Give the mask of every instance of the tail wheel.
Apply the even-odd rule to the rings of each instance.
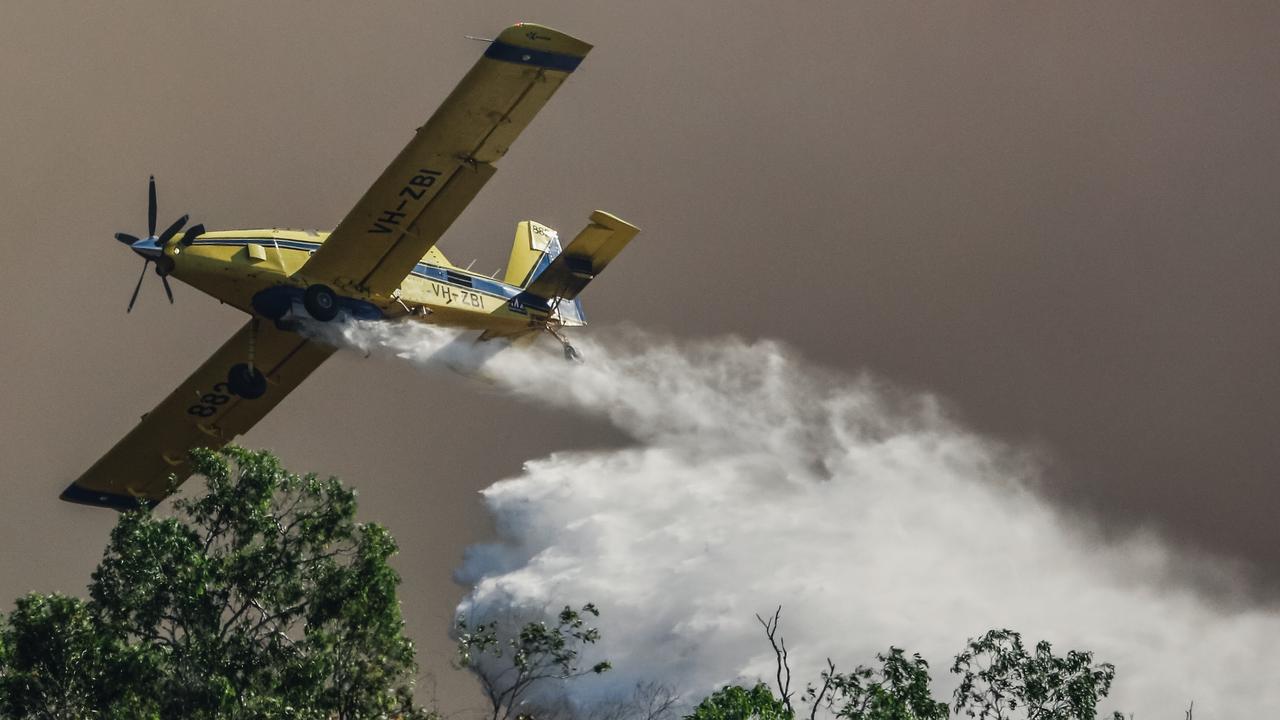
[[[244,362],[233,366],[229,372],[227,384],[232,393],[245,399],[256,399],[264,395],[267,389],[267,381],[265,375],[255,367],[251,367]]]
[[[330,321],[336,317],[339,309],[337,296],[328,286],[317,284],[307,288],[304,294],[304,307],[312,318],[324,322]]]

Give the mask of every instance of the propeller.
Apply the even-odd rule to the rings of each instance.
[[[157,201],[155,179],[152,175],[149,180],[148,203],[148,237],[141,238],[125,233],[115,233],[116,240],[127,245],[144,259],[144,265],[126,310],[130,313],[136,301],[149,264],[155,263],[155,272],[161,279],[168,300],[172,305],[174,298],[167,276],[173,267],[173,259],[163,252],[173,238],[187,223],[189,216],[183,215],[166,228],[159,236],[156,235]],[[181,246],[190,246],[195,239],[205,231],[203,224],[198,224],[188,229],[180,241]]]

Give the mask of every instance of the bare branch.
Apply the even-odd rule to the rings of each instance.
[[[767,620],[756,613],[757,619],[763,627],[776,656],[776,679],[779,692],[787,711],[794,716],[794,710],[791,700],[792,694],[790,690],[791,674],[785,640],[777,635],[780,622],[781,607],[779,604],[772,618]]]
[[[823,685],[813,700],[810,710],[809,716],[810,720],[815,720],[817,712],[823,701],[825,696],[830,689],[835,675],[835,665],[831,659],[827,658],[828,671],[823,675]]]

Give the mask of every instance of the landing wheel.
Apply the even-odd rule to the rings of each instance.
[[[232,367],[228,375],[227,385],[234,394],[246,399],[256,399],[265,394],[267,387],[267,381],[264,375],[256,368],[251,368],[247,363],[240,363]]]
[[[288,295],[282,293],[274,294],[267,292],[262,292],[254,296],[251,301],[252,307],[259,315],[273,321],[280,321],[287,315],[291,307],[291,301]]]
[[[334,319],[338,313],[338,304],[337,297],[331,289],[324,285],[316,284],[307,288],[304,295],[304,307],[312,318],[324,322]]]

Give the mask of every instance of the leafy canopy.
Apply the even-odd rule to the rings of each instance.
[[[794,714],[781,699],[775,697],[769,687],[763,683],[758,683],[749,689],[735,685],[724,687],[701,701],[689,715],[685,716],[687,720],[792,720]]]
[[[220,451],[194,450],[194,468],[208,480],[205,494],[172,503],[172,516],[142,510],[122,514],[89,587],[89,603],[58,596],[25,598],[4,626],[3,699],[15,717],[350,718],[422,715],[412,704],[413,647],[405,636],[396,591],[400,579],[387,563],[397,546],[384,527],[355,522],[355,493],[336,480],[287,473],[272,454],[229,447]],[[44,677],[45,681],[21,686],[20,677]],[[65,708],[65,712],[39,713],[42,706]]]
[[[971,642],[956,658],[951,671],[962,678],[954,696],[956,712],[981,720],[1001,720],[1024,717],[1028,720],[1094,720],[1099,700],[1107,695],[1115,675],[1115,667],[1108,663],[1094,664],[1092,652],[1072,650],[1065,656],[1055,656],[1047,640],[1037,643],[1033,652],[1028,652],[1019,633],[1005,629],[991,631]],[[1112,717],[1123,720],[1123,715],[1117,712]]]
[[[980,720],[1095,720],[1099,701],[1108,694],[1115,672],[1109,663],[1094,664],[1091,652],[1072,650],[1064,657],[1054,655],[1048,642],[1037,643],[1034,653],[1027,651],[1018,633],[1004,629],[991,631],[969,643],[955,659],[951,671],[961,677],[954,695],[954,712]],[[918,653],[908,657],[903,650],[892,646],[887,654],[877,654],[878,669],[859,665],[852,672],[840,673],[829,658],[819,686],[808,685],[800,699],[807,705],[808,720],[816,720],[820,711],[843,720],[946,720],[951,707],[931,697],[929,665]],[[769,618],[756,615],[775,654],[778,697],[761,683],[750,690],[737,686],[726,687],[700,704],[688,720],[746,720],[778,717],[790,720],[797,714],[792,703],[789,651],[779,631],[781,611],[781,607]],[[1123,720],[1123,714],[1113,713],[1112,720]]]
[[[931,697],[928,664],[918,653],[907,658],[902,648],[891,647],[888,654],[876,654],[881,667],[874,669],[860,665],[848,673],[838,673],[829,659],[828,669],[821,674],[822,684],[819,690],[810,685],[805,694],[813,710],[823,706],[836,717],[848,720],[945,720],[948,716],[948,705]]]
[[[458,618],[456,624],[458,666],[471,671],[477,678],[490,705],[492,720],[505,720],[515,715],[527,715],[524,705],[531,689],[546,680],[567,680],[589,674],[601,674],[612,668],[608,661],[600,661],[587,668],[579,667],[579,657],[583,646],[597,642],[601,636],[597,628],[587,626],[587,617],[599,617],[599,610],[588,602],[578,611],[567,605],[560,611],[555,624],[539,621],[528,622],[517,632],[507,637],[498,621],[471,625],[463,618]]]

